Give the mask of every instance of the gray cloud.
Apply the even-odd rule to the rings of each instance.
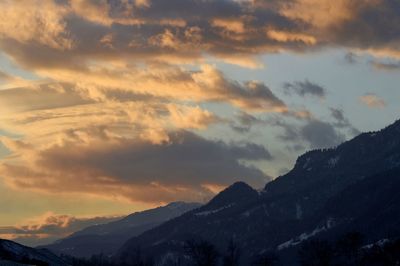
[[[349,64],[354,64],[358,63],[359,59],[358,57],[360,57],[354,53],[350,52],[349,52],[347,53],[346,53],[344,57],[344,61]]]
[[[345,20],[337,26],[330,29],[332,41],[350,47],[369,49],[376,49],[378,50],[383,48],[387,50],[398,51],[399,38],[400,34],[400,14],[399,16],[400,4],[398,1],[384,0],[378,1],[348,1],[347,8],[351,11],[352,15],[350,19]]]
[[[339,128],[343,128],[348,130],[351,135],[357,135],[361,133],[358,129],[353,126],[347,117],[346,118],[344,112],[342,109],[336,108],[330,108],[331,116],[333,117],[335,121],[333,124],[335,127]]]
[[[337,131],[335,129],[331,124],[324,122],[315,120],[308,123],[300,129],[300,133],[302,138],[309,143],[311,148],[327,148],[336,146],[344,141],[345,141],[345,136]]]
[[[289,95],[293,94],[294,93],[302,97],[308,96],[312,96],[320,98],[324,98],[326,95],[326,89],[319,85],[311,82],[307,80],[303,81],[298,81],[291,83],[285,83],[284,86],[284,92]]]
[[[237,114],[236,113],[235,117],[229,124],[232,129],[239,133],[245,133],[250,131],[253,126],[260,124],[264,124],[266,122],[246,112],[241,112]]]
[[[271,178],[257,168],[243,163],[243,161],[271,160],[272,156],[268,150],[262,146],[251,143],[227,143],[220,141],[209,140],[187,131],[177,131],[168,134],[168,141],[158,144],[140,139],[118,139],[84,145],[78,145],[72,141],[40,151],[35,151],[34,158],[35,165],[28,167],[4,164],[2,168],[4,175],[13,177],[14,184],[18,187],[28,189],[39,189],[50,192],[76,192],[96,194],[111,197],[117,195],[134,201],[151,202],[168,202],[178,200],[190,200],[201,201],[212,196],[214,192],[207,185],[222,187],[227,186],[236,181],[243,180],[256,187],[262,186]]]
[[[288,122],[278,117],[268,120],[268,124],[281,128],[284,131],[277,137],[286,142],[286,146],[289,150],[298,151],[302,151],[307,148],[316,149],[334,147],[346,140],[346,136],[339,131],[333,124],[315,119],[305,119],[300,123]]]
[[[269,160],[273,157],[264,147],[250,143],[236,144],[227,144],[221,141],[214,141],[208,140],[187,131],[182,131],[169,134],[169,142],[161,145],[138,141],[130,141],[104,151],[97,151],[87,150],[78,158],[70,157],[69,153],[56,147],[42,153],[42,163],[51,169],[64,170],[79,168],[83,165],[90,169],[94,169],[108,176],[112,176],[133,184],[148,184],[152,182],[158,182],[162,184],[199,186],[204,183],[229,184],[235,180],[245,179],[253,184],[265,181],[265,176],[260,170],[242,165],[238,161],[239,159],[250,160]]]

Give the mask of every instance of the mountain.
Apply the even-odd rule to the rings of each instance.
[[[66,262],[46,249],[36,249],[24,246],[19,244],[12,241],[0,239],[0,265],[38,265],[59,266],[68,265]]]
[[[338,233],[353,231],[357,231],[366,235],[373,239],[379,239],[383,237],[394,238],[400,236],[400,221],[399,217],[400,213],[400,166],[396,168],[377,174],[371,176],[350,186],[335,196],[331,198],[323,209],[323,212],[317,216],[319,221],[330,220],[336,224],[333,232]]]
[[[358,230],[366,235],[365,241],[371,243],[384,239],[390,235],[399,237],[400,213],[400,199],[398,195],[400,188],[400,121],[378,132],[364,133],[334,148],[310,151],[299,157],[293,169],[288,173],[267,184],[262,192],[258,192],[242,182],[234,184],[219,194],[207,204],[161,225],[127,241],[119,251],[117,257],[121,260],[125,259],[131,252],[139,247],[146,253],[160,260],[172,254],[178,255],[183,253],[185,241],[189,239],[204,239],[216,246],[219,251],[223,251],[231,239],[240,245],[242,252],[242,259],[248,263],[254,258],[270,252],[284,253],[291,249],[296,249],[306,240],[319,237],[334,238],[343,231]]]
[[[50,245],[44,247],[58,254],[64,254],[79,257],[89,257],[93,255],[102,253],[106,255],[112,254],[116,251],[130,238],[138,235],[164,222],[179,216],[186,212],[201,206],[199,203],[174,202],[164,206],[152,209],[134,213],[127,216],[122,219],[108,223],[88,227]]]

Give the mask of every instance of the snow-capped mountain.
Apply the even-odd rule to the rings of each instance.
[[[398,191],[400,191],[400,120],[392,125],[378,132],[364,133],[351,140],[331,149],[310,151],[299,157],[292,171],[267,184],[262,192],[258,192],[242,182],[236,183],[219,194],[207,204],[161,225],[127,241],[118,254],[119,258],[125,257],[135,248],[139,246],[147,253],[159,258],[172,253],[182,253],[184,242],[189,239],[204,239],[214,244],[221,251],[231,239],[240,244],[244,260],[250,261],[254,257],[269,251],[282,252],[298,247],[305,240],[317,237],[333,237],[341,232],[356,230],[362,232],[370,243],[382,239],[391,234],[399,236],[400,214],[400,200]]]
[[[186,212],[201,206],[199,203],[174,202],[164,206],[152,209],[134,213],[127,216],[122,219],[112,222],[88,227],[52,244],[44,247],[58,254],[65,254],[77,257],[89,257],[93,255],[102,253],[106,255],[112,254],[122,246],[124,242],[130,238],[138,235],[164,222],[179,216]]]

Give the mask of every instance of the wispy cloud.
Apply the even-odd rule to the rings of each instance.
[[[372,93],[369,93],[364,95],[359,98],[361,102],[362,103],[371,108],[382,108],[386,107],[386,103],[385,100],[384,100],[377,95]]]
[[[396,71],[400,70],[400,61],[392,62],[384,62],[378,61],[374,60],[376,61],[371,61],[371,65],[376,69],[381,70],[392,71]]]
[[[284,92],[289,95],[293,94],[293,93],[298,95],[302,97],[311,96],[317,97],[322,99],[325,98],[326,94],[326,89],[319,85],[311,82],[307,80],[303,81],[298,81],[291,83],[285,83],[284,86]]]

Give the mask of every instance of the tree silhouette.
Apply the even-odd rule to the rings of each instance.
[[[126,252],[121,255],[121,260],[119,264],[119,265],[124,266],[150,266],[154,265],[153,259],[144,257],[141,247],[138,246],[130,252]]]
[[[223,266],[239,266],[240,264],[241,252],[240,248],[236,242],[232,239],[228,242],[228,245],[225,254],[223,258]]]
[[[219,254],[214,245],[213,246],[210,242],[203,240],[192,240],[194,239],[186,241],[186,242],[184,247],[186,255],[190,257],[193,264],[193,265],[198,266],[213,266],[217,265],[219,256]]]
[[[301,265],[306,266],[330,266],[332,263],[333,254],[333,250],[330,243],[326,241],[315,240],[311,240],[304,243],[301,247],[299,251],[299,261]]]
[[[349,232],[341,237],[336,243],[336,249],[335,251],[337,255],[334,257],[341,258],[341,260],[340,264],[343,265],[355,265],[359,264],[360,256],[361,256],[360,251],[363,241],[363,237],[361,233],[357,232]]]
[[[274,266],[278,264],[279,260],[278,256],[275,253],[271,252],[265,252],[267,253],[258,256],[254,259],[252,265],[257,266]]]

